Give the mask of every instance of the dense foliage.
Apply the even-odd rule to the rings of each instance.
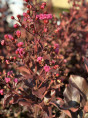
[[[19,105],[19,109],[18,112],[27,111],[28,117],[33,118],[63,118],[72,117],[70,118],[86,117],[86,113],[88,112],[87,99],[88,101],[88,85],[87,81],[88,69],[87,50],[88,44],[87,46],[88,38],[88,4],[83,0],[79,4],[80,0],[71,0],[68,2],[73,2],[73,6],[68,13],[64,12],[60,15],[60,19],[56,18],[54,14],[48,13],[47,8],[46,2],[37,2],[37,0],[24,0],[26,3],[27,11],[23,13],[23,16],[17,14],[17,18],[11,17],[12,20],[16,20],[18,22],[14,26],[15,29],[18,29],[12,34],[14,35],[9,34],[5,34],[4,39],[0,42],[3,47],[4,55],[0,55],[0,62],[2,69],[0,73],[0,93],[3,97],[2,101],[3,101],[2,105],[4,110],[9,108],[9,111],[12,111],[12,105]],[[60,25],[57,24],[58,19],[60,21]],[[1,112],[2,116],[6,112]]]

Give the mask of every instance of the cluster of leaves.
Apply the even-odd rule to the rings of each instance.
[[[70,76],[68,85],[67,82],[68,74],[71,70],[67,66],[72,59],[74,49],[75,49],[75,53],[79,55],[81,61],[83,55],[85,55],[86,50],[87,46],[87,40],[88,36],[87,31],[88,21],[87,17],[88,13],[87,3],[83,4],[83,0],[81,5],[77,4],[78,0],[74,0],[74,4],[72,8],[69,13],[62,13],[60,23],[59,27],[57,24],[58,19],[53,15],[47,12],[45,7],[47,6],[45,2],[38,3],[37,0],[33,1],[25,0],[27,4],[27,12],[22,14],[24,16],[17,15],[17,18],[11,17],[11,19],[15,20],[19,23],[15,23],[14,28],[20,29],[13,33],[13,35],[7,34],[4,36],[4,40],[1,41],[1,45],[3,45],[8,52],[8,54],[6,57],[2,56],[0,58],[2,65],[3,63],[4,70],[0,74],[0,83],[1,85],[0,90],[0,94],[4,96],[3,103],[3,107],[11,106],[11,104],[18,104],[25,107],[23,110],[27,110],[32,118],[56,118],[58,117],[65,118],[67,114],[70,117],[75,118],[79,116],[84,118],[85,113],[88,112],[87,108],[88,90],[88,85],[86,79],[79,76],[73,75]],[[22,27],[27,33],[27,37],[22,38],[22,34],[20,31]],[[87,70],[87,60],[84,56],[84,60],[86,68]],[[84,49],[83,46],[86,46]],[[80,46],[80,51],[79,49]]]

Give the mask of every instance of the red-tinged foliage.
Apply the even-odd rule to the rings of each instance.
[[[23,13],[23,17],[19,15],[17,17],[19,22],[14,25],[14,28],[20,28],[13,35],[7,34],[4,36],[4,40],[1,41],[1,45],[8,51],[8,55],[6,57],[2,56],[0,58],[3,65],[4,70],[2,71],[0,75],[2,86],[1,90],[3,90],[4,98],[3,97],[4,104],[4,108],[13,104],[18,104],[22,106],[28,110],[31,117],[46,118],[56,118],[61,117],[65,118],[67,115],[72,118],[76,118],[82,114],[83,118],[87,111],[88,92],[88,88],[87,77],[88,73],[87,46],[87,33],[88,35],[87,27],[88,23],[87,19],[88,11],[87,13],[88,8],[87,4],[82,0],[82,4],[78,4],[80,0],[70,0],[69,2],[73,1],[73,6],[68,13],[63,12],[60,19],[60,24],[58,27],[57,23],[58,19],[47,11],[47,14],[44,9],[47,3],[38,3],[37,0],[29,2],[29,0],[25,0],[27,3],[27,8],[28,8],[27,12]],[[83,69],[83,61],[85,66]],[[14,20],[16,18],[10,17]],[[76,75],[71,75],[71,73],[74,74]],[[75,74],[81,75],[79,76]],[[85,68],[87,71],[86,73]],[[24,32],[25,29],[25,34]],[[69,77],[70,74],[70,79]]]

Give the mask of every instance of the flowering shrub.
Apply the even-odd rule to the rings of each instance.
[[[80,16],[82,16],[80,12],[82,7],[83,9],[83,13],[87,13],[82,3],[77,10],[78,4],[73,6],[73,7],[70,11],[70,13],[66,13],[62,15],[61,16],[61,22],[59,26],[57,25],[57,21],[58,19],[53,15],[45,11],[46,4],[45,2],[41,3],[38,3],[37,0],[33,1],[25,0],[28,9],[27,12],[23,13],[23,17],[19,15],[15,19],[13,15],[11,18],[12,20],[16,20],[17,22],[14,26],[17,30],[13,35],[7,34],[4,36],[4,40],[1,41],[1,45],[6,48],[7,52],[8,50],[8,55],[5,57],[0,58],[1,59],[1,63],[4,65],[4,69],[1,73],[0,80],[3,85],[3,86],[0,90],[0,94],[5,96],[4,97],[3,102],[3,106],[4,108],[9,105],[13,104],[18,104],[25,107],[26,110],[29,111],[30,117],[37,118],[50,118],[65,117],[65,114],[69,116],[70,117],[76,117],[80,115],[80,111],[83,110],[85,111],[86,107],[85,105],[87,101],[87,90],[85,91],[85,87],[88,88],[87,82],[86,82],[84,78],[77,76],[71,75],[69,80],[69,84],[67,86],[68,71],[69,73],[68,64],[69,58],[68,57],[72,58],[68,54],[68,47],[70,47],[75,42],[74,38],[79,39],[75,44],[85,42],[83,39],[85,36],[84,30],[86,33],[88,32],[83,29],[86,27],[80,25],[80,23],[84,21],[86,22],[81,24],[83,25],[87,23],[86,15],[80,22]],[[29,35],[24,39],[22,37],[21,28],[25,29],[26,31]],[[87,60],[88,59],[84,58],[85,64],[87,70]],[[73,53],[72,52],[71,47],[70,50],[71,50],[69,54]],[[81,53],[81,59],[84,53]],[[64,55],[63,50],[65,50],[65,54]],[[85,85],[84,89],[81,87]],[[79,84],[81,80],[82,84]],[[73,115],[73,112],[75,112],[75,115]],[[80,28],[81,26],[81,32],[80,30],[79,32]],[[86,5],[85,8],[87,7]],[[79,25],[78,23],[79,20]],[[86,45],[85,43],[84,46]],[[74,44],[73,46],[74,49]]]

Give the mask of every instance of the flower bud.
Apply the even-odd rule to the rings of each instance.
[[[21,15],[17,15],[17,18],[20,19],[21,17]]]
[[[46,2],[43,2],[42,5],[46,6]]]
[[[18,38],[21,36],[21,33],[19,29],[17,32],[16,30],[16,34]]]
[[[6,39],[8,39],[9,38],[7,34],[5,34],[4,37]]]
[[[27,5],[27,8],[30,8],[30,5]]]
[[[19,42],[17,45],[18,47],[22,47],[23,46],[23,42]]]
[[[49,20],[45,19],[44,20],[44,24],[48,24]]]
[[[14,28],[18,28],[20,26],[18,24],[14,24]]]
[[[1,89],[0,92],[1,95],[3,95],[3,89]]]
[[[27,14],[30,14],[30,10],[27,10]]]
[[[24,0],[25,2],[29,2],[29,0]]]
[[[42,4],[40,8],[43,9],[44,9],[45,6],[43,5]]]
[[[14,19],[14,16],[11,16],[11,19]]]

